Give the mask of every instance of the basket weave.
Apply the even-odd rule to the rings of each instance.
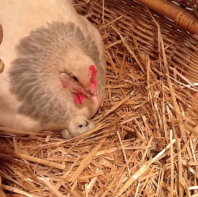
[[[133,46],[133,39],[131,35],[133,34],[138,43],[144,51],[146,53],[155,60],[158,59],[158,30],[155,23],[154,23],[149,15],[147,10],[139,4],[135,2],[130,0],[126,1],[120,1],[117,0],[113,1],[105,1],[105,23],[109,24],[108,23],[122,16],[122,18],[117,21],[116,25],[122,33],[122,35],[128,37],[128,43]],[[198,82],[198,71],[196,62],[198,58],[197,53],[197,41],[198,37],[195,35],[191,35],[183,29],[178,26],[172,21],[167,19],[167,18],[156,13],[153,13],[157,21],[160,25],[165,47],[167,47],[166,51],[168,62],[171,66],[176,68],[193,82]],[[85,8],[81,13],[93,13],[90,19],[97,24],[101,24],[102,20],[102,14],[98,14],[102,12],[101,4],[98,4],[96,1],[91,4],[95,4],[95,6],[87,5],[90,9]],[[179,3],[181,3],[182,8],[190,8],[192,9],[188,2],[192,1],[174,1]],[[108,38],[111,43],[110,38]],[[107,27],[108,25],[104,26]]]
[[[198,109],[196,93],[198,90],[193,82],[198,82],[198,54],[197,45],[198,37],[177,25],[171,20],[153,11],[133,0],[91,0],[87,3],[76,0],[76,8],[79,13],[86,16],[99,30],[104,40],[107,63],[107,76],[106,95],[100,110],[94,118],[98,128],[91,132],[70,140],[61,140],[58,135],[46,133],[37,134],[29,132],[29,137],[12,137],[7,134],[22,132],[6,128],[0,128],[1,134],[7,137],[0,137],[0,196],[17,197],[27,196],[90,197],[121,196],[125,197],[140,196],[144,197],[155,196],[163,197],[170,196],[198,196],[197,177],[198,153],[196,149],[198,145],[197,137],[198,133]],[[195,17],[197,13],[195,1],[187,0],[167,1],[186,10]],[[15,196],[13,192],[20,195]]]

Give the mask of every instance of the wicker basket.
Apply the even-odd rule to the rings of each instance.
[[[196,83],[198,79],[198,52],[197,45],[198,39],[197,35],[192,33],[196,28],[188,29],[189,27],[171,19],[169,13],[166,17],[159,14],[163,7],[156,6],[155,12],[134,0],[91,0],[86,3],[79,0],[76,0],[76,8],[79,13],[86,16],[99,30],[104,40],[107,63],[107,76],[106,95],[100,110],[94,118],[98,126],[95,130],[76,138],[69,140],[61,140],[58,134],[47,133],[35,134],[30,132],[28,137],[14,137],[7,134],[20,132],[6,128],[0,128],[1,135],[0,142],[0,196],[15,197],[29,196],[90,197],[121,196],[125,197],[140,196],[144,197],[155,196],[163,197],[170,196],[198,196],[197,176],[198,156],[197,146],[198,122],[197,90]],[[195,0],[168,0],[173,7],[177,6],[190,14],[187,22],[196,25],[197,5]]]

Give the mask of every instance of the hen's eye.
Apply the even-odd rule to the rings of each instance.
[[[94,95],[92,91],[90,90],[89,89],[89,93],[92,97]]]
[[[78,82],[78,78],[74,76],[73,75],[73,80],[77,82]]]

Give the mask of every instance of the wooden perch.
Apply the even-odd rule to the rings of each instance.
[[[198,34],[198,21],[196,17],[192,15],[186,10],[181,8],[182,7],[177,6],[172,3],[162,0],[151,0],[153,1],[145,0],[137,0],[138,2],[151,9],[158,13],[167,17],[171,19],[178,25],[186,30],[191,32],[192,33]]]

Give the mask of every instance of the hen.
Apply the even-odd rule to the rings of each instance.
[[[97,111],[100,106],[104,96],[106,67],[104,55],[103,43],[100,35],[97,29],[85,18],[77,14],[73,4],[72,0],[11,0],[8,1],[0,0],[0,22],[3,28],[3,40],[0,49],[0,56],[5,66],[3,71],[0,75],[0,125],[17,129],[39,132],[45,130],[61,130],[63,137],[70,138],[79,135],[93,129],[94,123],[90,120]]]

